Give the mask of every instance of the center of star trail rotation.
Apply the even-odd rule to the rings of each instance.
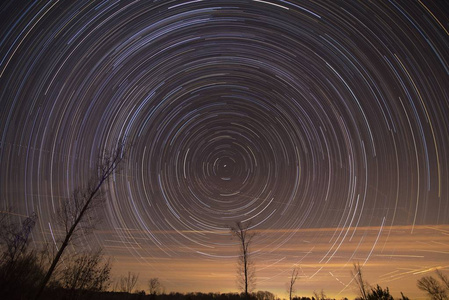
[[[273,263],[283,260],[295,263],[307,257],[316,268],[303,275],[313,277],[324,267],[338,262],[343,265],[329,267],[332,277],[356,259],[367,263],[371,256],[389,247],[383,236],[394,236],[393,226],[407,226],[409,235],[420,225],[447,225],[449,218],[448,191],[449,108],[447,92],[449,49],[447,4],[427,1],[347,2],[269,0],[265,1],[80,1],[73,3],[53,1],[22,2],[10,1],[1,5],[0,90],[1,99],[0,122],[0,192],[2,209],[13,206],[24,216],[34,211],[39,214],[37,240],[50,243],[61,233],[53,219],[60,204],[90,174],[101,149],[113,147],[119,139],[132,142],[126,163],[107,185],[104,208],[95,210],[105,221],[93,241],[86,237],[72,251],[99,244],[114,252],[118,244],[137,260],[150,264],[159,257],[194,257],[198,259],[234,259],[235,241],[231,240],[228,227],[238,221],[250,222],[252,229],[261,232],[253,246],[257,256]],[[288,254],[276,254],[288,245],[294,248],[300,229],[317,231],[307,237],[306,246],[292,261]],[[324,239],[327,244],[313,256],[313,244]],[[341,290],[350,280],[346,278],[338,283]],[[285,272],[277,268],[271,276]]]

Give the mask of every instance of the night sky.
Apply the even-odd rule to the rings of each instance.
[[[339,298],[356,294],[350,275],[353,261],[363,264],[367,281],[389,288],[395,297],[402,291],[411,298],[425,297],[416,287],[416,280],[438,268],[449,271],[449,3],[443,0],[363,1],[246,0],[235,1],[10,1],[0,5],[0,209],[4,212],[13,207],[19,220],[35,211],[40,216],[32,237],[35,246],[58,241],[64,233],[55,221],[59,205],[70,197],[73,190],[87,181],[102,150],[114,148],[120,139],[132,144],[126,160],[104,189],[105,203],[93,212],[104,220],[93,234],[78,238],[68,251],[72,253],[101,246],[114,258],[114,275],[131,271],[140,273],[140,289],[145,289],[148,278],[158,276],[168,291],[236,291],[235,274],[238,245],[226,229],[236,221],[242,221],[257,233],[252,249],[257,271],[257,290],[268,290],[285,298],[285,286],[294,266],[301,268],[297,294],[306,295],[323,288],[328,295]]]

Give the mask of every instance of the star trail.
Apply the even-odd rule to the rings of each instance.
[[[257,267],[258,289],[275,291],[282,296],[292,266],[301,266],[298,294],[305,295],[322,288],[335,297],[354,294],[349,272],[355,260],[367,267],[366,277],[372,284],[384,282],[397,296],[400,289],[413,299],[424,296],[416,289],[416,279],[436,268],[449,269],[449,162],[449,5],[444,1],[323,1],[251,0],[195,1],[5,1],[0,7],[0,203],[3,213],[13,206],[19,217],[36,212],[40,218],[33,234],[33,244],[54,243],[63,233],[54,220],[62,200],[69,198],[73,190],[86,181],[103,149],[113,148],[120,139],[132,143],[126,161],[104,188],[105,203],[94,212],[104,220],[92,235],[83,237],[70,247],[72,252],[101,245],[115,260],[115,270],[140,272],[142,276],[162,278],[170,291],[236,291],[234,278],[237,247],[227,228],[238,220],[249,224],[258,235],[252,248]]]

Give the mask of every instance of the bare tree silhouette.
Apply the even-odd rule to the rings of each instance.
[[[128,275],[126,276],[121,276],[119,280],[120,290],[122,292],[132,293],[132,292],[138,281],[139,275],[139,274],[128,272]]]
[[[442,270],[437,269],[436,271],[437,275],[443,283],[444,288],[447,290],[449,290],[449,278],[440,271]]]
[[[425,291],[430,296],[432,300],[447,300],[448,296],[447,292],[449,289],[449,281],[446,275],[445,275],[439,270],[435,271],[442,282],[441,284],[437,279],[432,276],[425,276],[417,281],[417,287],[421,290]]]
[[[327,299],[327,295],[326,297],[325,293],[323,289],[318,293],[317,291],[313,291],[313,296],[314,294],[313,298],[317,300],[325,300]]]
[[[162,293],[164,288],[162,284],[159,279],[160,278],[152,278],[148,281],[149,293],[149,294],[153,296],[158,295]]]
[[[125,144],[120,142],[116,148],[109,152],[104,152],[98,164],[96,174],[88,181],[87,186],[75,190],[71,201],[63,204],[59,214],[60,221],[65,229],[66,233],[65,237],[48,270],[44,278],[36,295],[35,299],[39,298],[48,282],[66,248],[74,235],[80,228],[79,226],[83,219],[101,199],[101,192],[100,190],[103,185],[115,172],[124,158],[127,148]]]
[[[0,244],[4,245],[5,249],[2,255],[2,261],[8,261],[11,267],[12,267],[20,256],[25,252],[28,244],[28,239],[31,232],[35,225],[38,216],[34,213],[30,216],[25,218],[20,227],[16,224],[12,224],[7,222],[6,214],[2,216],[0,232]]]
[[[288,288],[287,290],[289,294],[289,300],[292,300],[292,295],[295,291],[294,286],[298,277],[299,273],[299,270],[295,268],[293,268],[290,278],[290,280],[288,284]]]
[[[360,296],[360,299],[365,300],[367,299],[368,295],[368,289],[369,285],[368,284],[364,279],[362,273],[362,269],[358,261],[357,263],[353,263],[353,270],[351,271],[351,275],[354,279],[357,288]]]
[[[245,226],[240,222],[236,222],[235,226],[231,226],[230,229],[231,234],[238,239],[240,246],[240,254],[238,260],[238,273],[237,278],[239,286],[245,294],[246,299],[249,299],[249,294],[255,287],[255,267],[251,257],[249,249],[252,243],[255,233],[249,231],[249,223]]]

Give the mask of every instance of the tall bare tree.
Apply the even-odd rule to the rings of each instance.
[[[101,199],[101,188],[106,181],[113,175],[123,160],[127,150],[126,145],[120,142],[116,148],[109,152],[105,152],[101,157],[97,166],[96,172],[88,182],[86,186],[76,189],[70,202],[62,205],[59,215],[59,220],[62,224],[65,230],[65,237],[56,254],[41,284],[35,299],[39,298],[53,273],[64,251],[75,234],[80,228],[80,224],[86,216]]]
[[[292,300],[292,295],[295,291],[294,286],[298,277],[299,273],[299,270],[295,268],[293,268],[290,278],[290,280],[288,284],[288,288],[287,290],[289,294],[289,299]]]
[[[368,290],[369,286],[367,282],[364,279],[362,273],[362,269],[359,263],[359,262],[353,264],[353,270],[351,271],[351,275],[354,279],[356,285],[360,296],[360,299],[365,300],[367,299],[368,295]]]
[[[230,229],[231,234],[238,239],[240,247],[240,254],[238,260],[238,269],[237,280],[240,288],[245,294],[246,299],[249,299],[249,294],[255,287],[255,267],[249,249],[252,244],[253,239],[255,235],[255,232],[250,232],[249,227],[250,224],[244,225],[240,222],[236,222],[235,226],[231,226]]]

